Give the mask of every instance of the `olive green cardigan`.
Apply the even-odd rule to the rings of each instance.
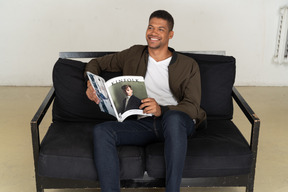
[[[169,110],[176,110],[184,112],[190,116],[191,118],[196,120],[197,124],[201,123],[206,117],[205,111],[200,107],[201,97],[201,86],[200,73],[198,65],[196,61],[191,58],[178,53],[173,50],[174,49],[168,48],[173,53],[171,61],[168,68],[169,78],[169,83],[172,94],[174,95],[178,102],[178,105],[174,106],[171,105],[167,106],[161,106],[162,114]],[[125,75],[132,75],[141,76],[145,77],[148,61],[148,57],[149,55],[147,46],[135,45],[130,48],[115,54],[107,55],[106,56],[93,59],[86,65],[85,72],[85,78],[86,76],[86,72],[89,71],[95,74],[99,74],[103,71],[116,72],[121,72]]]

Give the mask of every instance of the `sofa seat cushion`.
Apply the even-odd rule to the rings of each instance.
[[[225,176],[246,174],[250,172],[252,161],[252,153],[247,142],[233,122],[229,120],[212,120],[207,122],[207,129],[198,130],[192,138],[189,137],[187,153],[183,175],[184,178],[203,177]],[[155,178],[165,178],[165,172],[164,149],[164,143],[155,143],[146,147],[146,167],[148,175]]]
[[[91,123],[54,122],[51,125],[41,144],[41,148],[39,158],[39,175],[49,177],[64,178],[84,180],[97,180],[97,175],[94,164],[93,157],[93,124]],[[120,163],[120,178],[125,179],[138,178],[143,176],[144,172],[144,149],[136,146],[122,146],[118,148]]]

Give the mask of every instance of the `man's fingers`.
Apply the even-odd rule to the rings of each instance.
[[[142,103],[139,108],[142,109],[144,109],[146,106],[146,109],[149,105],[150,107],[152,103],[150,98],[145,99],[141,100]]]
[[[155,113],[155,108],[148,106],[150,107],[145,107],[143,111],[143,113],[148,113],[146,114],[153,113],[151,114]]]
[[[88,98],[92,101],[93,101],[97,104],[101,103],[100,102],[99,98],[97,97],[96,92],[93,88],[90,82],[91,81],[87,81],[87,87],[86,94]]]
[[[93,100],[93,95],[89,89],[87,87],[86,93],[87,97],[91,100]]]
[[[151,98],[147,98],[142,100],[142,103],[139,108],[144,110],[143,111],[143,112],[148,114],[152,114],[156,116],[160,116],[161,114],[161,109],[159,105],[158,104],[155,99]]]

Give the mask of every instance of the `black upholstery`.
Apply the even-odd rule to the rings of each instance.
[[[34,128],[38,129],[38,122],[31,121],[37,187],[41,192],[46,177],[48,185],[58,186],[57,181],[53,182],[47,178],[73,179],[73,181],[82,180],[97,181],[97,174],[93,160],[93,142],[92,133],[94,125],[108,120],[116,120],[111,116],[101,112],[98,106],[89,100],[85,94],[86,88],[86,82],[83,76],[85,66],[84,62],[67,59],[59,59],[56,63],[53,70],[53,85],[55,89],[55,95],[48,95],[47,108],[54,97],[53,109],[52,113],[53,121],[39,147],[37,145],[39,134]],[[207,112],[208,120],[205,125],[205,129],[198,129],[195,135],[188,140],[188,150],[183,174],[183,178],[216,178],[221,177],[229,184],[228,180],[225,180],[226,176],[235,176],[235,186],[247,184],[247,189],[252,192],[254,179],[257,146],[252,146],[252,142],[248,143],[232,120],[233,116],[233,108],[232,95],[237,93],[233,92],[233,86],[235,78],[235,58],[230,56],[221,56],[185,53],[184,54],[193,58],[198,62],[201,74],[202,94],[201,106]],[[118,147],[120,163],[120,178],[131,186],[135,186],[136,178],[138,183],[146,172],[150,178],[165,178],[164,143],[153,143],[145,147],[133,146],[122,146]],[[250,121],[255,118],[248,114],[253,111],[236,95],[236,100]],[[105,80],[122,73],[103,73]],[[237,180],[241,175],[245,176],[241,184],[237,184]],[[40,110],[35,115],[45,113],[47,109]],[[150,185],[158,184],[149,180]],[[39,116],[40,122],[43,117]],[[220,178],[219,183],[223,183]],[[66,186],[64,182],[63,189]],[[83,185],[79,183],[78,187]]]
[[[93,140],[92,136],[93,128],[93,123],[58,122],[54,122],[50,127],[48,132],[42,143],[41,153],[39,159],[39,174],[43,176],[62,178],[97,180],[97,176],[94,165],[93,158]],[[144,149],[136,146],[118,147],[121,169],[121,178],[124,179],[138,178],[144,175]]]
[[[251,168],[252,154],[248,144],[234,124],[229,120],[224,120],[218,121],[212,120],[208,122],[208,128],[197,132],[196,135],[189,139],[186,162],[184,170],[183,177],[197,177],[220,176],[248,174]],[[45,176],[63,178],[80,179],[97,180],[97,176],[93,161],[93,143],[92,132],[93,124],[89,123],[72,123],[55,122],[51,126],[42,143],[42,147],[39,159],[39,174]],[[156,178],[165,178],[165,166],[163,150],[163,143],[157,143],[146,146],[146,160],[144,154],[144,148],[133,146],[123,146],[118,148],[120,161],[121,179],[129,179],[142,177],[146,168],[149,176]]]
[[[97,176],[93,162],[92,135],[93,124],[99,123],[108,120],[114,120],[114,118],[100,111],[99,106],[89,100],[85,94],[86,86],[84,76],[85,63],[78,61],[63,59],[59,59],[56,63],[53,72],[53,78],[56,95],[53,107],[53,118],[54,122],[51,126],[42,144],[39,162],[39,174],[44,176],[70,178],[75,179],[87,179],[96,180]],[[189,139],[189,145],[184,173],[184,177],[222,176],[248,173],[251,167],[251,152],[248,144],[242,136],[235,125],[228,119],[232,119],[233,109],[231,94],[235,76],[235,61],[234,57],[209,55],[204,57],[198,54],[185,54],[194,58],[199,64],[202,80],[202,107],[206,110],[208,117],[207,129],[199,131],[194,137]],[[147,145],[146,152],[146,160],[144,154],[144,148],[123,146],[119,153],[121,160],[121,179],[130,179],[143,176],[146,167],[149,176],[157,178],[161,178],[165,177],[165,165],[163,153],[163,143]],[[126,152],[132,160],[128,160]],[[122,168],[123,167],[131,167],[128,169]],[[50,170],[52,166],[55,170]]]
[[[195,177],[204,177],[219,176],[236,175],[247,174],[251,170],[252,158],[252,154],[246,141],[241,134],[236,126],[229,120],[209,120],[207,129],[198,131],[195,136],[189,139],[187,153],[183,175],[184,178]],[[161,178],[165,177],[165,173],[164,148],[163,143],[155,143],[157,144],[152,144],[146,147],[146,168],[149,176],[157,178]]]
[[[233,106],[231,94],[235,79],[235,58],[231,56],[209,55],[186,53],[186,55],[191,57],[195,59],[199,65],[201,76],[201,92],[202,90],[201,106],[206,112],[209,119],[232,119],[233,115]]]
[[[53,87],[54,85],[56,95],[53,106],[53,121],[73,121],[84,122],[95,121],[116,120],[113,116],[102,112],[98,106],[87,98],[86,93],[86,82],[84,78],[84,70],[86,64],[80,61],[77,61],[65,59],[60,59],[54,64],[53,75]]]
[[[56,63],[53,70],[53,83],[56,94],[53,110],[53,121],[78,121],[113,120],[114,117],[101,112],[98,106],[93,104],[85,95],[86,85],[83,74],[84,74],[85,63],[78,61],[66,59],[59,59]],[[201,106],[206,112],[209,119],[232,119],[233,113],[233,107],[231,94],[235,78],[235,58],[230,56],[208,55],[187,53],[185,55],[192,57],[198,62],[201,74],[201,81],[202,91]],[[122,75],[119,73],[105,73],[104,76],[106,80],[113,75]]]

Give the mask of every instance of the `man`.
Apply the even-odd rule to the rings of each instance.
[[[126,97],[125,98],[123,101],[122,106],[120,110],[121,115],[122,114],[126,111],[132,109],[139,109],[139,107],[141,104],[141,100],[135,96],[133,94],[133,90],[131,86],[129,85],[123,85],[121,88],[123,91]]]
[[[95,163],[102,191],[105,192],[120,192],[119,169],[119,161],[116,146],[121,145],[146,145],[153,142],[161,141],[165,142],[164,147],[166,171],[166,192],[179,192],[184,165],[187,147],[187,136],[191,135],[194,131],[196,126],[206,118],[206,114],[200,107],[201,90],[200,75],[199,69],[197,63],[192,59],[183,55],[176,53],[173,49],[168,47],[169,40],[172,39],[174,34],[173,29],[174,21],[172,16],[166,11],[161,10],[153,12],[149,19],[149,24],[146,33],[147,46],[136,45],[119,53],[90,60],[85,69],[99,75],[102,70],[107,70],[113,72],[122,71],[123,75],[137,75],[145,77],[145,81],[147,92],[149,98],[143,99],[139,108],[144,109],[144,113],[153,114],[154,117],[148,117],[137,120],[127,120],[121,123],[117,122],[106,122],[95,126],[94,131],[94,153]],[[100,103],[88,80],[86,94],[90,100]]]

